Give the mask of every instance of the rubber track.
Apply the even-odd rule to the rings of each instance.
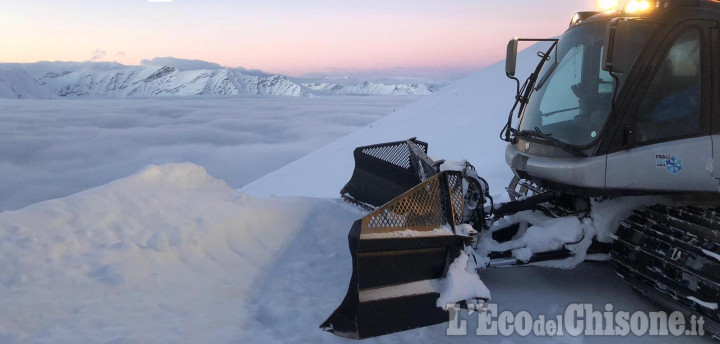
[[[615,235],[616,239],[611,251],[617,273],[640,292],[662,306],[680,305],[681,310],[688,315],[704,316],[708,324],[707,329],[711,335],[719,335],[720,314],[717,307],[720,302],[720,209],[703,209],[695,207],[672,207],[657,205],[645,209],[635,210],[632,216],[622,221]]]

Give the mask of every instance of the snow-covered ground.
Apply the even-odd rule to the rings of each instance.
[[[0,213],[0,343],[30,342],[121,343],[154,342],[221,343],[235,341],[248,334],[247,324],[257,320],[249,309],[254,308],[250,292],[261,287],[258,282],[272,273],[273,265],[300,236],[324,236],[317,230],[333,223],[332,218],[348,219],[335,224],[343,226],[358,213],[337,201],[310,199],[280,199],[256,200],[236,191],[221,180],[210,177],[201,166],[187,164],[151,166],[130,177],[62,199],[44,202],[17,211]]]
[[[512,98],[513,84],[505,79],[499,63],[320,149],[237,191],[193,163],[151,166],[131,176],[91,190],[13,211],[0,212],[0,342],[202,343],[349,343],[345,340],[317,329],[343,298],[351,272],[346,236],[352,222],[364,213],[338,199],[337,193],[352,172],[352,150],[356,145],[417,136],[430,142],[431,155],[472,161],[498,195],[511,177],[503,158],[504,146],[497,137]],[[633,293],[614,273],[609,263],[586,263],[573,270],[530,268],[484,270],[481,276],[501,310],[527,310],[533,314],[560,315],[569,303],[590,302],[598,309],[611,302],[617,310],[655,310],[653,306]],[[446,337],[444,324],[371,339],[367,343],[588,343],[626,341],[642,343],[677,343],[675,337],[537,337]],[[521,61],[530,64],[534,51],[522,55]],[[681,338],[686,344],[701,338]],[[475,326],[469,320],[469,333]]]
[[[15,209],[48,199],[61,197],[129,175],[146,165],[189,161],[203,166],[230,185],[237,188],[312,151],[417,99],[413,97],[345,97],[334,96],[311,98],[269,97],[184,98],[94,100],[22,100],[0,99],[0,210]]]

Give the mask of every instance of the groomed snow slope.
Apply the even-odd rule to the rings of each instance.
[[[433,94],[407,106],[300,159],[243,187],[242,191],[252,195],[267,196],[272,194],[280,196],[297,195],[320,197],[337,197],[340,189],[351,177],[354,165],[352,151],[359,146],[401,140],[414,137],[429,143],[429,155],[437,159],[461,160],[466,159],[475,165],[480,175],[488,180],[492,191],[496,193],[504,190],[511,178],[511,172],[504,161],[505,143],[499,139],[499,133],[505,123],[515,95],[515,83],[505,77],[504,60],[475,73]],[[518,75],[522,77],[528,75],[527,69],[536,65],[538,58],[535,54],[538,48],[530,48],[520,53],[518,65],[519,69]]]

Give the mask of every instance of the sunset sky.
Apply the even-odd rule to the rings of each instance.
[[[247,0],[174,0],[162,3],[136,0],[0,0],[0,28],[3,33],[0,62],[69,61],[115,61],[136,66],[141,60],[161,56],[206,60],[233,67],[240,66],[296,76],[312,72],[326,72],[340,70],[377,70],[397,68],[470,69],[486,65],[503,58],[506,41],[513,36],[544,37],[558,35],[565,30],[575,11],[596,9],[597,0]]]

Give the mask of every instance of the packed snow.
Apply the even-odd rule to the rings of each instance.
[[[0,210],[17,209],[40,201],[69,195],[128,175],[147,165],[189,161],[203,166],[236,189],[360,127],[372,122],[417,99],[413,97],[328,97],[304,98],[247,96],[222,98],[63,100],[44,101],[0,99],[0,120],[2,131],[0,138]]]

